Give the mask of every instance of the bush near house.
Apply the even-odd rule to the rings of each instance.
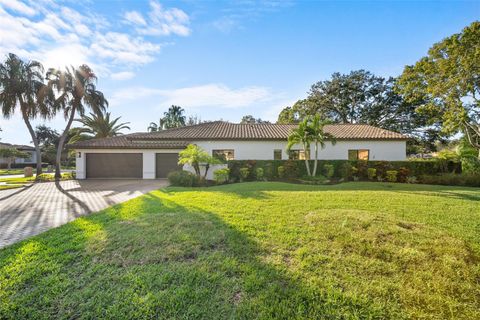
[[[198,181],[198,177],[194,174],[188,171],[180,170],[178,171],[174,171],[169,173],[167,177],[171,185],[175,186],[190,187],[194,186]]]
[[[325,169],[327,167],[329,172],[333,170],[332,178],[341,179],[348,181],[353,180],[355,176],[360,180],[368,180],[368,168],[376,168],[376,175],[379,180],[386,180],[386,172],[390,170],[395,170],[399,172],[399,181],[404,182],[408,176],[436,175],[446,173],[461,173],[461,163],[451,161],[447,161],[432,159],[433,160],[409,161],[359,161],[337,160],[319,160],[319,167],[324,169],[317,174],[326,174]],[[257,180],[256,176],[257,168],[262,168],[264,171],[264,179],[268,180],[272,180],[285,178],[290,179],[297,179],[307,175],[304,160],[233,160],[228,162],[228,166],[230,170],[230,178],[234,181],[241,181],[240,168],[248,168],[248,175],[242,180],[251,181]]]

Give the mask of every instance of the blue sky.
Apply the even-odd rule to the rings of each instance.
[[[371,1],[209,1],[85,1],[80,5],[73,1],[56,2],[49,0],[0,0],[0,56],[12,51],[26,59],[40,60],[47,68],[86,63],[92,66],[99,77],[98,88],[105,93],[110,102],[110,113],[132,123],[132,131],[145,131],[150,121],[156,121],[171,104],[182,105],[188,115],[196,115],[205,120],[221,119],[238,122],[245,113],[270,120],[275,120],[280,110],[305,96],[311,84],[326,79],[335,71],[346,73],[356,69],[365,69],[383,76],[395,76],[401,73],[404,65],[413,63],[425,54],[431,45],[480,18],[480,1]],[[17,115],[8,120],[0,119],[0,137],[2,142],[29,143],[30,138],[21,118]],[[51,120],[48,125],[60,131],[65,123],[61,117]]]

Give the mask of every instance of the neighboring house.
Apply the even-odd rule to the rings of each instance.
[[[12,164],[12,167],[17,167],[22,166],[20,167],[29,166],[35,166],[36,164],[36,155],[35,148],[30,146],[24,145],[17,145],[6,143],[4,143],[0,142],[0,148],[14,148],[20,151],[26,152],[26,153],[30,154],[30,158],[15,158]],[[8,162],[7,159],[0,157],[0,168],[6,168]]]
[[[228,160],[246,160],[305,159],[305,155],[300,146],[294,148],[289,154],[286,150],[287,137],[295,125],[269,124],[239,124],[217,121],[156,132],[127,134],[115,137],[82,141],[69,146],[76,151],[76,171],[78,179],[93,178],[141,178],[146,179],[165,178],[169,172],[179,169],[177,164],[179,152],[191,143],[196,144],[212,155]],[[325,130],[336,138],[336,144],[327,141],[325,149],[319,150],[319,159],[347,159],[386,160],[390,161],[406,159],[406,136],[398,133],[366,125],[356,124],[326,125]]]

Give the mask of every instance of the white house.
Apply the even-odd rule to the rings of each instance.
[[[169,172],[179,169],[177,164],[179,152],[191,143],[196,144],[212,155],[229,160],[257,160],[306,159],[302,147],[296,146],[287,154],[286,144],[289,134],[296,125],[270,124],[239,124],[217,121],[197,125],[146,133],[136,133],[115,137],[82,141],[71,146],[76,152],[76,171],[78,179],[95,178],[141,178],[146,179],[165,178]],[[337,124],[325,126],[325,131],[333,135],[337,143],[327,142],[325,148],[319,151],[319,159],[339,160],[344,159],[382,160],[393,161],[406,159],[406,136],[398,133],[363,124]]]
[[[3,148],[14,148],[18,150],[29,154],[29,158],[15,158],[12,163],[12,166],[35,166],[36,164],[36,155],[35,148],[25,145],[17,145],[6,143],[0,143],[0,149]],[[6,167],[8,163],[8,159],[2,158],[0,155],[0,168]]]

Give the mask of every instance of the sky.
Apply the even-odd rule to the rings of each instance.
[[[171,104],[179,105],[185,109],[187,115],[196,116],[203,120],[224,120],[238,123],[244,115],[250,114],[265,120],[276,121],[279,112],[299,99],[305,98],[310,87],[315,82],[328,79],[333,72],[347,73],[353,70],[364,69],[385,77],[398,76],[406,65],[413,64],[424,55],[433,44],[454,33],[480,18],[480,1],[307,1],[281,0],[197,1],[123,0],[94,1],[11,0],[0,0],[0,55],[2,59],[11,51],[26,60],[40,60],[46,69],[87,64],[93,68],[98,78],[97,86],[108,98],[111,115],[131,124],[131,132],[145,131],[151,121],[157,122]],[[0,138],[3,143],[30,144],[31,138],[18,112],[10,119],[0,118]],[[58,116],[45,124],[61,132],[66,124],[62,116]],[[36,119],[35,125],[44,123]]]

